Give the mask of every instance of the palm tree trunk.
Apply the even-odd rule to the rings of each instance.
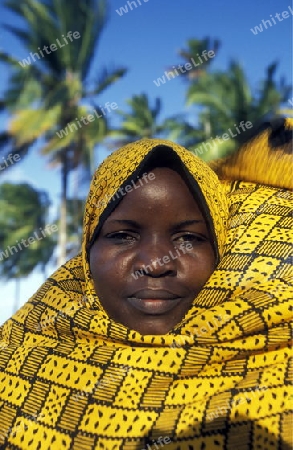
[[[59,250],[58,261],[58,267],[66,262],[67,230],[67,195],[68,173],[68,151],[69,150],[65,149],[61,157],[61,184],[62,188],[61,191],[60,214],[59,225],[58,246]]]
[[[211,136],[211,130],[210,113],[210,109],[206,107],[207,113],[208,118],[206,119],[204,123],[205,139],[208,140]]]

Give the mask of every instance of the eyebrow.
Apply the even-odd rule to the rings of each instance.
[[[173,227],[175,231],[176,230],[182,228],[186,226],[194,225],[200,223],[204,223],[206,222],[202,219],[194,219],[192,220],[188,220],[180,222]]]
[[[133,220],[123,219],[115,219],[113,220],[109,220],[108,222],[109,224],[116,223],[127,225],[131,226],[132,227],[140,228],[140,226],[137,222]]]
[[[206,222],[202,219],[194,219],[192,220],[188,220],[180,222],[174,225],[172,228],[175,230],[179,229],[186,226],[194,225],[200,223],[204,223]],[[125,219],[113,219],[115,220],[111,220],[107,223],[117,223],[126,225],[137,228],[140,228],[141,226],[140,224],[133,220]]]

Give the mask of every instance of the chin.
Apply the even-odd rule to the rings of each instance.
[[[155,320],[153,317],[151,320],[146,323],[142,323],[140,327],[131,327],[143,335],[164,335],[171,331],[173,327],[177,324],[177,322],[173,324],[167,324],[163,322],[163,324],[161,320]]]

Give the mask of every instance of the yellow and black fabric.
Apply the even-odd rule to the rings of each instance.
[[[241,147],[234,153],[226,158],[220,160],[212,161],[209,165],[218,175],[220,179],[229,180],[234,180],[251,181],[277,187],[293,189],[293,174],[292,170],[293,164],[293,149],[292,145],[293,119],[280,117],[265,122],[251,130],[251,135]]]
[[[30,300],[1,328],[0,379],[0,448],[10,449],[55,450],[63,449],[82,450],[129,450],[166,448],[172,450],[228,450],[291,449],[291,433],[290,406],[293,397],[290,388],[290,329],[292,290],[290,267],[291,194],[288,190],[247,182],[226,182],[221,186],[211,170],[195,156],[179,146],[167,141],[143,140],[124,147],[107,158],[98,169],[92,182],[86,206],[82,254],[72,259],[53,274]],[[102,308],[94,290],[87,258],[87,247],[103,213],[120,186],[128,180],[151,151],[160,144],[173,149],[199,185],[209,208],[221,258],[216,269],[198,296],[182,322],[166,335],[144,336],[111,320]]]

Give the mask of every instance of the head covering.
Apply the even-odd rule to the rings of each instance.
[[[293,132],[293,119],[279,117],[262,123],[257,127],[253,128],[246,141],[239,148],[236,152],[229,156],[220,160],[212,161],[209,165],[218,175],[220,179],[229,180],[236,180],[251,181],[277,187],[292,189],[293,185],[292,169],[293,159],[292,134]]]
[[[135,143],[128,144],[108,157],[97,170],[92,180],[85,210],[83,243],[82,247],[84,271],[86,279],[86,298],[93,309],[103,310],[96,296],[88,260],[89,247],[104,221],[122,199],[126,186],[132,186],[145,171],[155,159],[160,167],[164,164],[174,166],[183,176],[193,189],[203,210],[203,216],[207,219],[217,258],[222,254],[226,235],[228,212],[227,199],[216,175],[205,163],[182,147],[169,141],[148,139],[144,139]]]
[[[196,157],[181,147],[168,141],[142,140],[122,148],[106,159],[97,170],[91,185],[85,211],[82,253],[57,270],[28,302],[1,328],[0,381],[0,438],[5,448],[41,450],[57,449],[112,450],[156,449],[165,446],[169,449],[254,450],[266,447],[268,441],[271,449],[288,449],[291,435],[288,407],[290,317],[289,244],[290,216],[288,191],[246,182],[228,183],[222,188],[213,172]],[[220,257],[219,265],[199,294],[181,323],[165,335],[143,335],[111,320],[103,309],[95,293],[88,263],[88,250],[99,226],[122,199],[116,194],[147,166],[147,158],[154,151],[160,151],[168,147],[181,161],[187,180],[193,177],[196,195],[202,195],[204,200],[202,207],[206,211]],[[227,198],[230,210],[227,237],[226,232]]]

